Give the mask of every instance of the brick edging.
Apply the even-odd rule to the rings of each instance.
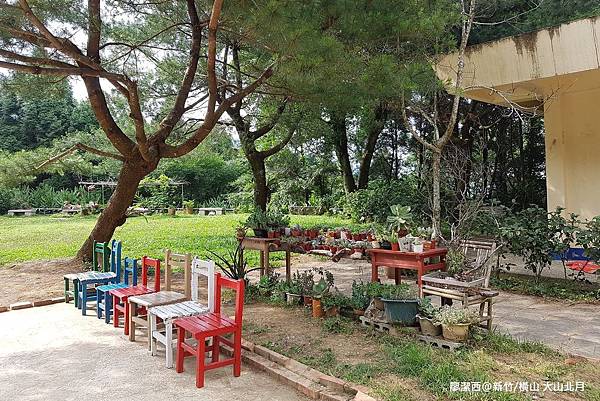
[[[65,302],[65,296],[55,297],[47,299],[34,301],[24,301],[13,303],[8,306],[0,306],[0,313],[6,312],[14,310],[26,309],[28,308],[45,306],[53,304]],[[69,300],[72,300],[73,298],[69,296]]]
[[[263,358],[252,358],[248,355],[243,359],[248,363],[259,368],[277,379],[281,380],[294,387],[304,394],[315,400],[331,400],[378,401],[367,394],[369,390],[367,387],[351,383],[338,378],[325,374],[302,363],[264,347],[242,339],[242,348],[249,353],[255,354]],[[273,369],[273,365],[282,367],[296,374],[299,378],[289,377],[283,378]],[[315,389],[315,385],[334,390],[341,395],[335,394],[327,390],[321,390]]]

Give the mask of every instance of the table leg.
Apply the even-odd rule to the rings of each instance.
[[[151,340],[150,344],[151,348],[150,347],[151,354],[152,356],[156,355],[156,341],[154,338],[154,334],[157,330],[157,326],[156,321],[157,321],[157,317],[156,315],[152,313],[148,313],[148,319],[150,323],[150,326],[149,337]]]
[[[265,259],[264,263],[265,269],[265,274],[268,275],[270,274],[269,257],[269,252],[267,249],[264,253],[264,257]]]
[[[168,319],[165,323],[165,342],[166,364],[166,368],[173,368],[173,333],[172,320]]]
[[[291,279],[291,254],[288,248],[286,251],[286,281],[289,283]]]
[[[113,327],[118,328],[119,326],[119,309],[118,311],[119,300],[117,296],[113,295],[113,300],[112,304],[113,310],[112,316],[113,322]],[[125,326],[127,324],[126,320],[125,322]]]
[[[394,268],[394,280],[396,285],[402,284],[401,283],[401,273],[399,268]]]
[[[378,274],[378,267],[374,259],[375,259],[373,256],[372,261],[372,273],[371,282],[377,282],[379,281]]]
[[[87,306],[87,282],[80,282],[81,298],[81,304],[80,306],[82,311],[82,315],[85,316],[87,311],[86,312]]]
[[[264,252],[262,249],[260,252],[260,276],[262,277],[264,274],[264,267],[265,269],[264,262]]]
[[[127,318],[128,318],[126,324],[129,329],[129,340],[133,342],[135,341],[135,330],[136,324],[133,319],[134,316],[137,316],[137,304],[134,302],[130,302],[128,299],[128,305],[126,306],[129,311]]]
[[[419,297],[423,297],[422,283],[423,269],[424,269],[423,265],[420,265],[417,271],[417,281],[419,293]]]

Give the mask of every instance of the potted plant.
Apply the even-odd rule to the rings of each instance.
[[[413,325],[415,322],[417,311],[418,299],[416,291],[411,287],[406,284],[400,284],[398,285],[385,285],[382,292],[382,299],[386,316],[388,321],[398,323],[405,325]]]
[[[253,230],[256,237],[263,238],[267,238],[267,231],[269,227],[269,218],[268,213],[258,208],[251,213],[244,224],[245,227]]]
[[[437,320],[438,315],[440,308],[432,304],[430,298],[422,298],[419,302],[418,307],[418,311],[417,318],[423,335],[434,336],[439,336],[442,332],[442,328],[440,324]]]
[[[479,317],[478,313],[472,310],[464,308],[453,308],[446,305],[438,312],[436,320],[438,322],[442,325],[443,338],[453,341],[465,341],[469,335],[470,326],[479,322]]]
[[[387,221],[392,232],[397,233],[400,238],[406,236],[409,232],[409,227],[413,219],[410,206],[394,205],[390,207],[391,213],[387,218]]]
[[[381,298],[383,291],[383,285],[378,282],[371,282],[367,284],[367,294],[373,301],[375,308],[379,310],[384,310],[384,304]]]
[[[169,216],[175,216],[176,214],[176,207],[173,205],[169,205],[167,211]]]
[[[392,239],[391,244],[391,250],[394,251],[399,251],[400,249],[399,243],[398,240],[398,234],[394,232],[393,232],[391,236]]]
[[[188,200],[183,202],[183,206],[186,214],[191,215],[195,212],[193,210],[194,206],[194,201],[192,200]]]
[[[371,300],[371,296],[369,294],[369,288],[368,283],[353,281],[352,285],[352,289],[351,304],[353,308],[355,316],[362,316],[369,305]]]
[[[338,292],[332,293],[326,292],[321,299],[324,311],[326,317],[333,317],[338,316],[342,307],[349,305],[349,298]]]
[[[419,238],[415,238],[413,243],[412,246],[412,252],[418,253],[422,253],[424,250],[424,245],[423,241]]]
[[[240,226],[236,228],[236,238],[240,240],[242,240],[246,235],[246,228],[242,226]]]

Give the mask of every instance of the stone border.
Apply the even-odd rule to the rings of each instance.
[[[45,306],[53,304],[61,303],[65,302],[65,296],[55,297],[49,299],[34,301],[24,301],[11,304],[8,306],[0,306],[0,313],[6,312],[14,310],[26,309],[28,308]],[[73,299],[70,295],[69,297],[69,302]]]
[[[272,377],[296,389],[311,399],[329,401],[378,401],[366,393],[370,390],[364,386],[354,384],[323,373],[295,360],[264,347],[242,339],[242,359],[250,365],[262,370]]]

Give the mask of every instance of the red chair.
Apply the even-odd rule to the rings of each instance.
[[[141,267],[142,271],[142,284],[126,288],[116,289],[109,291],[113,298],[113,324],[117,329],[119,326],[119,319],[120,315],[124,315],[124,334],[129,336],[129,316],[128,297],[156,292],[160,292],[160,260],[150,258],[145,255],[142,259]],[[154,289],[148,287],[148,271],[150,268],[154,268],[155,274]],[[140,313],[144,313],[142,310]]]
[[[233,373],[235,377],[239,377],[241,372],[241,352],[242,318],[244,299],[244,280],[234,280],[224,277],[217,273],[215,287],[215,312],[197,316],[186,317],[175,320],[174,324],[178,331],[176,365],[176,371],[179,373],[183,372],[184,358],[190,356],[196,356],[196,387],[200,388],[204,387],[204,378],[206,370],[218,368],[229,365],[233,365]],[[234,320],[221,313],[221,293],[223,287],[230,288],[236,292],[235,303],[235,315]],[[219,348],[221,343],[227,345],[233,349],[233,357],[228,359],[219,360]],[[196,347],[184,342],[187,333],[198,342]],[[205,355],[208,351],[212,353],[211,363],[205,364]],[[212,344],[207,351],[206,339],[212,339]],[[233,340],[223,338],[227,334],[233,334]]]

